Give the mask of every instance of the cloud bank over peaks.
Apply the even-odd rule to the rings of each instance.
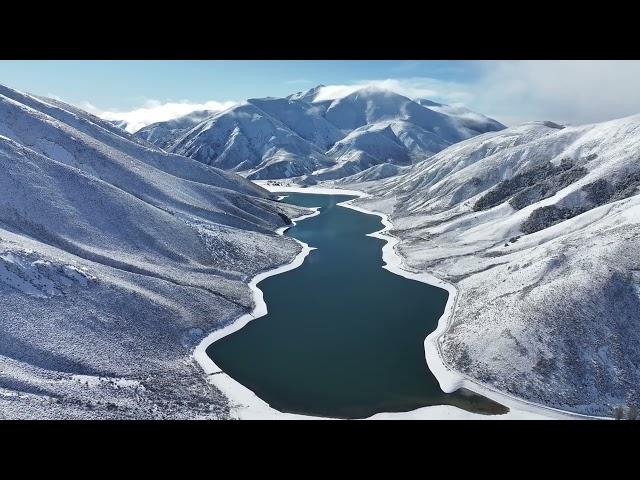
[[[505,60],[501,61],[478,61],[460,62],[467,75],[464,80],[445,80],[427,77],[399,78],[389,78],[382,80],[363,80],[341,85],[329,85],[321,88],[315,98],[315,102],[343,97],[365,87],[375,87],[388,89],[412,99],[424,98],[451,105],[463,105],[475,111],[479,111],[507,125],[512,125],[535,120],[550,120],[560,123],[582,124],[600,122],[640,113],[640,60]]]
[[[321,86],[313,101],[318,102],[341,98],[363,88],[375,88],[389,90],[412,99],[425,98],[434,99],[449,103],[463,103],[470,101],[473,97],[464,84],[425,77],[414,77],[412,78],[391,78],[379,80],[364,80],[355,82],[351,84]]]
[[[600,122],[640,113],[640,61],[628,60],[519,60],[515,61],[478,61],[475,65],[478,69],[478,79],[468,86],[476,100],[473,107],[502,121],[510,117],[510,124],[530,120],[550,120],[562,123],[582,124]]]
[[[192,102],[187,100],[176,102],[167,102],[163,103],[156,100],[147,100],[143,107],[128,111],[102,111],[87,102],[82,107],[106,120],[118,120],[126,122],[126,131],[133,133],[146,126],[157,122],[166,121],[186,115],[194,111],[204,110],[217,111],[225,110],[237,104],[235,101],[208,101],[201,103]]]
[[[640,61],[559,61],[510,60],[506,61],[466,61],[453,65],[466,76],[447,79],[417,76],[403,78],[365,79],[336,84],[322,85],[310,90],[315,94],[304,99],[319,102],[341,98],[363,88],[376,88],[389,90],[412,99],[427,99],[453,106],[464,106],[474,111],[479,111],[507,125],[537,120],[548,120],[560,123],[584,124],[604,121],[640,113]],[[113,109],[101,110],[86,102],[80,106],[107,120],[120,120],[126,122],[128,131],[134,132],[147,125],[176,118],[198,110],[221,111],[236,105],[238,101],[209,101],[201,103],[188,100],[164,102],[149,100],[140,107],[125,112]],[[317,79],[293,78],[288,84],[315,84]]]

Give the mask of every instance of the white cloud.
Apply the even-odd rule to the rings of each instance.
[[[413,99],[425,98],[450,104],[458,103],[510,125],[533,120],[552,120],[557,122],[578,124],[604,121],[640,113],[640,61],[570,61],[550,60],[546,61],[487,61],[461,62],[471,79],[463,82],[445,81],[428,77],[392,78],[381,80],[364,80],[342,85],[330,85],[322,88],[316,97],[316,101],[340,98],[366,86],[386,88]]]
[[[640,61],[569,61],[551,60],[547,61],[504,61],[478,62],[480,77],[469,88],[475,100],[474,107],[487,114],[513,121],[520,121],[536,119],[575,123],[587,123],[603,121],[640,113]]]
[[[350,85],[330,85],[321,87],[318,92],[314,98],[314,102],[318,102],[327,100],[331,100],[344,97],[363,87],[362,85],[356,84]]]
[[[106,120],[123,120],[127,122],[126,130],[132,133],[150,124],[162,121],[166,121],[186,115],[194,111],[201,110],[221,111],[233,106],[238,102],[228,101],[209,101],[202,103],[197,103],[185,100],[177,102],[169,102],[163,103],[156,100],[147,100],[143,107],[128,111],[102,111],[93,106],[89,102],[85,102],[82,107]]]
[[[396,78],[361,80],[348,84],[321,87],[315,101],[340,98],[364,87],[375,87],[388,89],[411,98],[426,98],[448,104],[460,104],[510,125],[532,120],[550,120],[562,123],[585,123],[602,121],[640,113],[640,61],[477,61],[455,63],[452,68],[469,73],[467,81],[449,81],[427,77]],[[197,103],[186,100],[166,103],[150,100],[141,107],[130,111],[101,111],[86,101],[82,107],[106,119],[127,121],[127,130],[132,132],[152,123],[173,119],[196,110],[223,110],[237,103],[230,101],[213,101]],[[290,80],[291,84],[306,80],[301,78]]]
[[[465,102],[471,100],[470,92],[466,91],[464,84],[453,82],[449,82],[432,78],[423,77],[396,79],[392,78],[379,80],[362,80],[351,84],[339,85],[329,85],[321,88],[314,100],[319,101],[341,98],[363,88],[369,87],[387,89],[408,97],[413,99],[420,98],[426,98],[443,101],[448,103],[457,102]]]

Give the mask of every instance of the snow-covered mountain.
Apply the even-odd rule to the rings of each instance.
[[[345,136],[335,126],[324,118],[324,110],[322,106],[310,104],[302,101],[292,101],[291,99],[266,98],[262,99],[250,99],[248,102],[280,121],[288,128],[307,141],[319,148],[324,152]]]
[[[209,117],[194,125],[189,119],[162,122],[145,128],[136,134],[168,151],[191,157],[206,164],[241,173],[251,179],[270,179],[303,177],[306,183],[341,178],[358,173],[375,165],[386,163],[405,165],[428,157],[452,144],[486,131],[500,130],[505,127],[494,120],[462,108],[436,104],[428,107],[391,91],[374,88],[363,88],[342,98],[320,101],[315,100],[323,86],[318,86],[307,91],[280,98],[251,99],[243,104]]]
[[[481,135],[453,145],[391,178],[372,182],[367,178],[352,177],[357,187],[366,189],[374,196],[355,202],[389,214],[394,225],[392,233],[402,239],[398,246],[408,268],[428,271],[456,285],[459,293],[448,332],[438,342],[445,362],[461,373],[488,386],[541,404],[586,414],[611,415],[615,405],[640,405],[640,208],[640,115],[586,126],[563,126],[548,122],[533,122]]]
[[[109,120],[112,124],[119,128],[123,130],[127,130],[128,124],[129,123],[125,120]]]
[[[165,418],[224,417],[228,411],[226,399],[209,385],[191,359],[192,349],[206,334],[247,312],[254,302],[246,282],[257,273],[291,261],[301,248],[293,240],[272,233],[302,210],[275,201],[269,193],[245,179],[182,156],[167,153],[101,119],[58,101],[31,96],[0,86],[0,295],[0,417],[5,418]]]
[[[257,179],[287,178],[308,174],[315,170],[332,164],[331,160],[326,157],[321,149],[298,135],[279,120],[250,103],[243,103],[206,119],[178,138],[167,150],[186,156],[203,163],[227,170],[247,173],[248,178]]]
[[[455,124],[446,116],[424,107],[408,98],[388,90],[370,87],[365,87],[349,95],[332,101],[326,110],[325,118],[346,133],[363,126],[385,121],[396,120],[404,121],[436,134],[449,143],[453,143],[469,137],[465,133],[459,130]]]
[[[383,163],[371,167],[356,174],[346,177],[341,178],[335,181],[336,184],[367,184],[367,183],[389,178],[400,174],[404,171],[411,167],[401,167],[397,165],[389,163]]]
[[[447,115],[452,118],[454,122],[458,124],[459,128],[468,130],[476,134],[480,134],[505,129],[504,125],[497,121],[480,113],[475,112],[461,105],[448,105],[442,104],[425,99],[417,99],[416,102],[425,107],[433,111]]]
[[[214,114],[215,112],[207,110],[199,110],[169,121],[157,122],[144,127],[136,132],[136,136],[156,145],[164,150],[171,145],[184,133]],[[126,125],[121,128],[126,128]]]
[[[323,102],[317,102],[316,98],[322,89],[327,87],[325,85],[321,84],[316,86],[305,91],[301,91],[290,95],[286,98],[290,100],[301,101],[311,104],[322,105]],[[324,103],[325,106],[331,103],[331,101],[325,102]]]
[[[358,173],[373,166],[382,164],[405,165],[427,158],[452,144],[437,134],[427,131],[416,125],[406,121],[398,120],[392,120],[368,124],[353,131],[335,145],[327,152],[327,156],[335,160],[336,164],[324,169],[315,171],[310,178],[317,181],[338,179]]]

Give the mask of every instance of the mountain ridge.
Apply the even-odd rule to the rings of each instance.
[[[4,173],[0,179],[0,314],[0,410],[4,418],[227,418],[230,412],[226,398],[210,386],[191,358],[192,349],[210,331],[222,327],[250,309],[253,299],[247,280],[262,271],[290,262],[301,249],[295,241],[273,233],[290,222],[288,218],[307,211],[277,202],[273,195],[247,179],[162,150],[78,108],[0,86],[0,164]]]
[[[313,181],[353,174],[380,163],[406,163],[406,158],[416,159],[429,156],[450,144],[481,133],[485,129],[489,131],[504,128],[499,122],[468,110],[445,113],[435,111],[394,92],[377,88],[363,88],[338,99],[315,102],[314,98],[324,86],[318,86],[283,98],[270,97],[250,99],[240,105],[218,113],[187,129],[172,130],[167,122],[161,122],[144,128],[135,134],[170,151],[241,173],[251,179],[270,179],[308,177]],[[396,151],[391,159],[388,152],[381,152],[379,156],[350,145],[354,152],[349,155],[361,158],[345,165],[334,159],[332,150],[337,144],[358,134],[359,129],[375,129],[383,123],[393,124],[403,151]],[[236,123],[234,108],[247,109],[250,104],[258,110],[247,113],[253,116],[255,125],[245,122],[238,133],[228,125]],[[477,130],[469,128],[472,123]]]
[[[398,176],[360,183],[340,182],[340,186],[368,191],[370,197],[353,201],[364,208],[388,214],[393,224],[392,234],[400,239],[397,248],[409,269],[429,272],[455,285],[459,296],[447,330],[438,341],[445,364],[479,383],[535,403],[587,415],[612,416],[615,408],[640,403],[640,348],[640,308],[640,279],[637,275],[640,246],[640,169],[636,154],[640,149],[640,114],[615,120],[579,126],[563,126],[550,122],[531,122],[467,139],[399,172]]]

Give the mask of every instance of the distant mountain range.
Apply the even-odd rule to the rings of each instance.
[[[306,183],[348,177],[380,164],[409,165],[429,157],[455,143],[485,132],[501,130],[506,127],[495,120],[461,107],[449,106],[421,99],[415,101],[391,91],[375,88],[362,88],[347,96],[333,100],[315,101],[322,85],[305,91],[282,98],[250,99],[223,112],[198,112],[167,122],[152,124],[138,131],[135,135],[157,145],[167,151],[192,158],[208,165],[240,173],[250,179],[276,179],[302,177]]]

